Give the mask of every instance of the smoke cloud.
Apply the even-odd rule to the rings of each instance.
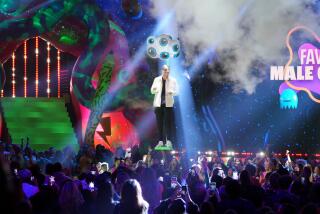
[[[197,56],[212,47],[218,55],[224,71],[219,73],[212,70],[212,80],[217,82],[228,81],[233,83],[235,92],[243,90],[250,94],[254,93],[256,86],[269,76],[269,68],[265,67],[257,72],[252,72],[252,68],[256,67],[256,62],[260,62],[264,64],[284,65],[288,57],[285,47],[285,39],[288,31],[296,25],[304,25],[309,27],[315,31],[319,31],[319,15],[315,12],[314,7],[317,1],[313,0],[231,0],[229,1],[223,0],[152,0],[153,6],[151,13],[155,17],[160,19],[169,11],[173,10],[176,30],[185,51],[186,61],[185,63],[190,64],[196,63]]]

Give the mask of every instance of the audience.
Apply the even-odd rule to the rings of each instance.
[[[52,148],[38,153],[27,146],[0,143],[0,192],[2,213],[69,214],[163,214],[242,213],[320,213],[320,167],[316,160],[308,160],[300,159],[292,160],[288,151],[283,159],[271,154],[262,157],[258,156],[245,158],[232,157],[226,160],[215,153],[209,157],[204,154],[189,160],[182,154],[174,154],[149,150],[145,155],[138,146],[125,153],[120,147],[114,155],[99,145],[96,149],[86,146],[82,146],[76,155],[69,147],[59,152]]]

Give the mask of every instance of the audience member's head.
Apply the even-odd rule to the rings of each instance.
[[[61,208],[64,213],[78,213],[81,207],[81,206],[84,202],[83,196],[82,195],[78,188],[78,186],[71,180],[66,180],[62,185],[60,189],[59,200],[59,204]]]
[[[315,203],[320,204],[320,183],[315,183],[310,190],[310,201],[314,202]]]
[[[225,190],[228,198],[231,199],[235,199],[239,197],[240,197],[241,188],[239,183],[235,180],[232,179],[228,181],[225,185]]]
[[[240,181],[241,185],[250,185],[251,181],[249,172],[247,170],[243,170],[242,172],[241,170],[240,177]]]
[[[63,168],[61,163],[59,162],[57,162],[53,164],[53,168],[52,168],[54,173],[61,172],[62,172]]]
[[[280,204],[279,208],[278,209],[278,213],[281,214],[294,214],[298,213],[297,210],[297,209],[293,204],[287,203],[283,203],[285,204]]]
[[[279,189],[283,190],[287,190],[285,191],[289,190],[289,188],[292,182],[292,178],[288,175],[282,175],[284,176],[280,176],[279,181]]]
[[[256,166],[252,164],[248,164],[245,166],[245,170],[248,171],[248,172],[251,178],[252,177],[256,175],[256,170],[257,172]]]
[[[312,171],[311,166],[309,165],[307,165],[303,167],[303,177],[305,178],[305,182],[309,182],[311,181]]]
[[[215,210],[213,204],[210,202],[209,201],[202,203],[202,204],[200,208],[200,213],[203,214],[215,213],[214,210]]]
[[[113,197],[113,193],[114,193],[112,184],[109,182],[103,182],[99,184],[97,190],[97,199],[101,201],[104,201],[104,203],[111,202],[112,202]]]
[[[123,185],[125,182],[126,181],[131,178],[130,177],[126,172],[119,172],[116,177],[115,182],[115,191],[118,193],[120,193]]]
[[[290,187],[290,192],[293,194],[300,196],[302,196],[303,192],[303,186],[300,180],[297,180],[293,181]]]
[[[270,176],[269,180],[271,189],[273,190],[277,190],[279,187],[279,181],[280,175],[278,173],[274,172],[270,175]]]
[[[147,202],[143,199],[141,187],[138,181],[134,179],[129,179],[123,184],[121,192],[121,200],[120,202],[124,209],[128,210],[132,209],[133,210],[141,210],[141,213],[143,213],[147,211],[149,206]]]
[[[184,214],[186,211],[186,204],[184,200],[180,198],[175,199],[171,204],[170,204],[166,213],[169,214]]]
[[[310,203],[308,204],[307,204],[304,206],[302,208],[300,213],[303,214],[318,214],[320,211],[319,207],[316,204]]]

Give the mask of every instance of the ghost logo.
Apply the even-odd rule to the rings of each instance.
[[[280,100],[280,108],[283,109],[296,109],[298,105],[298,98],[296,92],[292,89],[286,89],[281,93]]]

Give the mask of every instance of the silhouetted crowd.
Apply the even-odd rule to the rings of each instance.
[[[56,150],[52,148],[42,152],[36,152],[28,146],[0,143],[0,183],[1,213],[70,214],[143,214],[149,213],[162,214],[179,214],[187,213],[194,214],[217,213],[286,213],[290,214],[301,213],[320,213],[320,169],[316,160],[292,159],[288,150],[284,157],[278,158],[271,154],[261,155],[256,155],[246,158],[229,157],[223,158],[216,153],[191,157],[184,153],[163,152],[150,150],[144,154],[139,146],[126,151],[119,148],[113,153],[100,146],[93,148],[83,145],[76,154],[71,148]]]

